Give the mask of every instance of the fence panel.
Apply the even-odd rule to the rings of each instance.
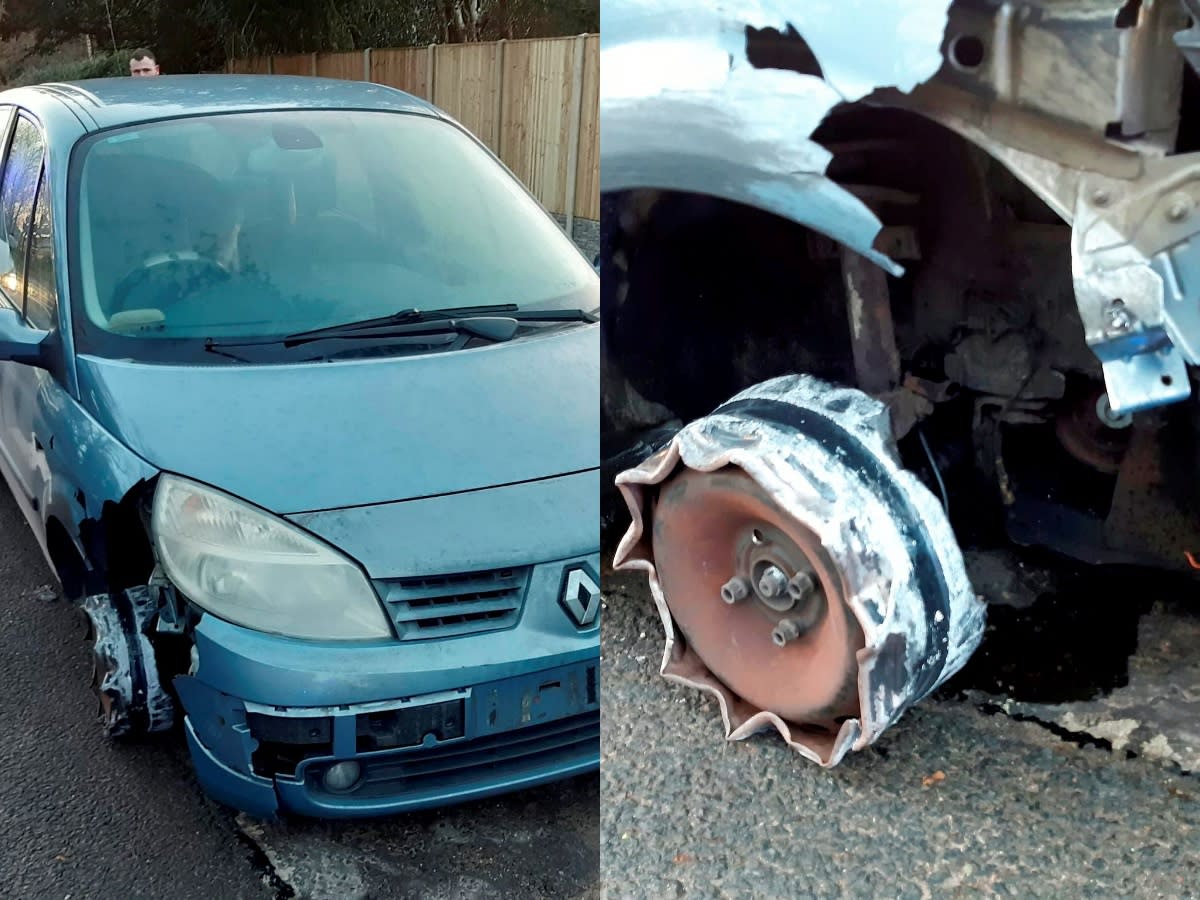
[[[600,64],[599,35],[589,35],[585,40],[582,95],[576,177],[575,216],[595,220],[599,220],[600,146],[599,96]]]
[[[371,81],[400,89],[425,99],[430,99],[430,65],[431,55],[428,48],[403,48],[399,49],[372,49],[371,54]]]
[[[506,44],[500,156],[513,171],[552,212],[565,213],[571,100],[574,38],[516,41]]]
[[[360,81],[364,79],[364,55],[362,51],[348,51],[350,52],[320,53],[317,57],[317,75],[323,77]]]
[[[263,56],[244,59],[232,59],[227,63],[226,71],[231,74],[267,74],[270,70],[270,57]]]
[[[312,75],[312,54],[292,54],[272,57],[274,74],[281,75]]]
[[[599,219],[599,36],[589,35],[582,38],[574,37],[444,45],[413,48],[371,49],[369,56],[369,79],[433,101],[488,144],[552,213]],[[361,50],[348,52],[292,55],[230,61],[226,69],[233,73],[305,74],[362,81],[367,60]]]
[[[502,51],[499,43],[475,43],[468,44],[440,45],[435,48],[435,70],[433,102],[460,122],[496,152],[499,142],[498,97],[501,87],[498,64]]]

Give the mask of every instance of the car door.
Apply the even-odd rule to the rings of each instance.
[[[9,140],[0,182],[0,302],[17,310],[31,329],[48,332],[58,328],[57,295],[53,254],[53,228],[48,183],[44,185],[44,140],[34,119],[19,113],[8,130]],[[0,362],[0,458],[8,483],[40,541],[45,537],[40,513],[49,476],[42,441],[37,424],[41,392],[55,389],[54,377],[48,370],[10,361]],[[39,204],[39,193],[44,194],[45,201]]]

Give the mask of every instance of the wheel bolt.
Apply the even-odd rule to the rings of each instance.
[[[723,601],[727,604],[732,605],[746,598],[749,594],[750,590],[750,586],[747,580],[741,577],[735,576],[723,585],[721,589],[721,596]]]
[[[772,632],[772,639],[776,646],[782,647],[791,641],[796,639],[803,634],[803,630],[795,620],[785,618],[778,623]]]
[[[815,583],[811,575],[806,572],[799,572],[787,583],[787,592],[790,597],[797,602],[803,602],[812,592],[815,588]]]
[[[765,598],[774,598],[783,594],[787,591],[788,579],[785,573],[778,567],[774,565],[768,565],[760,574],[757,588],[759,593]]]

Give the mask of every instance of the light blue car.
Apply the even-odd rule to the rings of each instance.
[[[420,99],[377,85],[310,78],[185,76],[47,85],[0,93],[4,151],[0,213],[0,468],[66,593],[90,621],[104,727],[116,738],[183,727],[202,785],[218,799],[255,815],[372,816],[469,799],[595,770],[599,760],[598,276],[587,260],[499,161],[459,125]]]

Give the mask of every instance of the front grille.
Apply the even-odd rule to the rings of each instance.
[[[400,639],[406,641],[460,636],[510,627],[518,621],[529,581],[530,567],[514,567],[482,572],[389,580],[377,582]]]
[[[441,747],[389,754],[386,759],[362,758],[363,778],[352,794],[362,798],[395,796],[402,793],[412,798],[427,792],[432,796],[451,784],[457,789],[469,788],[471,784],[494,782],[585,759],[594,754],[598,760],[600,732],[599,711],[595,710],[543,724],[472,740],[449,743]],[[321,784],[322,767],[314,766],[309,770],[307,782],[312,791],[325,792]]]

